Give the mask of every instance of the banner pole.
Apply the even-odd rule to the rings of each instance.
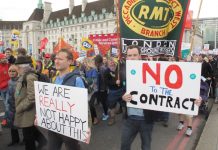
[[[200,1],[200,6],[199,7],[197,16],[196,21],[195,27],[193,31],[193,33],[191,39],[190,54],[193,50],[194,36],[195,36],[197,27],[198,25],[199,18],[200,14],[203,1],[203,0]]]
[[[120,25],[119,27],[120,20],[119,13],[119,9],[120,3],[119,5],[119,0],[114,0],[116,9],[116,22],[117,32],[116,30],[117,36],[117,42],[118,56],[118,66],[117,64],[118,69],[117,67],[118,73],[118,80],[120,80],[120,72],[119,74],[120,70],[120,65],[121,55],[120,40]]]

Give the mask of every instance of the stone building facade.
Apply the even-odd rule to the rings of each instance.
[[[54,47],[58,42],[58,38],[63,37],[65,41],[72,45],[75,50],[79,51],[82,37],[88,37],[89,34],[99,34],[114,33],[116,30],[116,10],[114,4],[114,0],[100,0],[88,3],[87,0],[82,0],[82,4],[75,6],[74,3],[75,0],[69,0],[69,8],[64,9],[56,11],[52,11],[51,3],[47,2],[42,3],[42,0],[39,0],[37,8],[32,13],[27,21],[13,22],[0,21],[0,38],[2,33],[4,43],[4,47],[11,47],[10,42],[11,30],[15,28],[21,31],[20,40],[20,45],[28,50],[28,53],[32,53],[33,55],[37,55],[40,44],[40,40],[45,37],[49,39],[46,47],[45,52],[52,52]]]

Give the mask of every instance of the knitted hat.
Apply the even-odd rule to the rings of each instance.
[[[30,56],[21,56],[17,57],[17,58],[15,62],[16,65],[23,64],[31,64],[32,62],[32,60]]]
[[[2,53],[0,53],[0,59],[6,59],[6,55]]]

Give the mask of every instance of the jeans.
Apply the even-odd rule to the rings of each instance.
[[[136,119],[127,118],[127,119],[124,124],[122,131],[121,140],[121,150],[130,150],[131,146],[132,143],[136,136],[139,131],[142,144],[141,142],[141,149],[144,150],[150,150],[151,148],[151,138],[152,134],[153,124],[148,124],[144,121],[146,120],[134,120]]]
[[[158,115],[157,118],[159,118],[160,121],[168,121],[169,119],[169,114],[170,116],[169,112],[160,112],[162,111],[158,112],[159,117]]]
[[[38,147],[46,144],[47,142],[46,138],[44,136],[35,126],[30,126],[32,127],[28,127],[22,128],[23,134],[25,145],[25,150],[34,150],[38,149],[36,147],[35,141],[37,141],[39,146]]]
[[[95,101],[98,95],[98,93],[96,92],[92,94],[90,99],[89,104],[91,114],[92,122],[94,121],[94,118],[97,118],[97,115],[95,107]]]
[[[107,100],[107,95],[108,97],[107,91],[99,91],[97,97],[99,103],[100,101],[103,107],[104,113],[106,116],[108,113],[108,107],[106,102]]]
[[[2,99],[3,99],[4,106],[5,108],[5,112],[8,111],[9,107],[9,105],[7,101],[8,98],[7,89],[3,90],[0,90],[0,94]]]

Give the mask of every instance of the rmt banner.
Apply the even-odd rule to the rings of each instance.
[[[186,18],[188,11],[190,0],[120,0],[119,10],[120,18],[120,26],[122,54],[126,53],[127,46],[132,45],[136,45],[140,46],[142,55],[151,56],[161,55],[176,56],[180,56],[181,45],[185,23]]]
[[[126,71],[127,77],[127,93],[130,93],[132,96],[132,100],[126,105],[129,107],[154,110],[161,111],[177,113],[181,114],[198,115],[198,107],[195,103],[195,99],[199,99],[200,95],[201,63],[185,62],[173,62],[135,61],[127,61],[127,67]]]
[[[49,130],[66,136],[80,141],[84,141],[86,139],[87,135],[86,131],[88,131],[88,94],[87,89],[53,84],[35,81],[34,83],[35,89],[35,94],[36,110],[38,126]]]

